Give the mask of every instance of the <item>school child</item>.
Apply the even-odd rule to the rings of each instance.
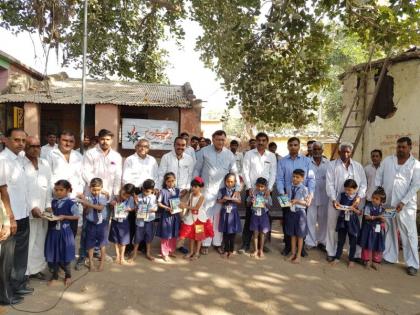
[[[253,233],[253,237],[254,251],[251,255],[251,257],[256,257],[263,258],[264,256],[263,250],[264,244],[265,235],[270,231],[270,222],[268,213],[269,209],[268,207],[272,206],[272,201],[270,195],[266,196],[267,194],[267,189],[268,181],[264,178],[261,177],[256,180],[255,190],[253,190],[248,198],[248,205],[252,207],[252,212],[250,222],[250,229]]]
[[[62,268],[65,274],[64,284],[67,286],[71,284],[71,273],[70,262],[75,259],[75,242],[73,232],[70,225],[70,221],[77,221],[79,217],[78,205],[68,197],[72,190],[71,185],[67,180],[58,180],[54,186],[54,198],[51,205],[53,215],[57,217],[57,221],[48,221],[48,230],[46,238],[44,254],[49,268],[52,272],[52,275],[49,284],[58,279],[58,272],[60,267]]]
[[[181,226],[180,233],[180,239],[184,239],[186,238],[190,239],[190,247],[189,254],[183,257],[191,260],[195,260],[199,258],[201,245],[203,240],[209,237],[214,237],[213,227],[211,222],[203,208],[205,197],[201,192],[204,186],[204,182],[202,178],[197,176],[192,180],[190,193],[188,202],[187,204],[181,203],[181,208],[185,209],[185,212]]]
[[[301,254],[303,246],[303,241],[308,232],[306,212],[307,200],[309,193],[307,187],[303,185],[305,174],[304,170],[300,169],[295,169],[292,174],[291,201],[290,200],[291,206],[290,211],[287,216],[288,216],[285,228],[285,233],[291,236],[291,256],[287,259],[293,263],[299,264],[301,260]]]
[[[238,210],[238,206],[241,202],[241,200],[237,198],[233,198],[235,191],[236,182],[236,178],[235,174],[229,173],[225,176],[224,181],[225,187],[220,189],[218,195],[217,202],[222,205],[219,224],[218,228],[219,232],[223,233],[224,252],[222,255],[222,257],[230,258],[234,252],[234,245],[236,233],[240,233],[242,229],[240,217]]]
[[[355,256],[357,240],[360,230],[360,224],[358,216],[362,214],[360,210],[353,206],[354,201],[357,196],[357,192],[358,184],[352,179],[347,179],[344,183],[344,192],[340,196],[339,205],[336,205],[337,211],[340,211],[337,220],[336,230],[338,233],[338,240],[335,258],[330,264],[334,265],[338,263],[342,254],[347,235],[349,239],[349,260],[348,267],[354,267],[355,263]],[[348,210],[339,210],[340,206],[348,207]]]
[[[101,257],[98,271],[103,271],[106,254],[106,246],[108,243],[108,223],[106,219],[107,217],[107,205],[109,197],[108,195],[102,192],[103,186],[103,181],[99,178],[93,178],[90,183],[89,187],[90,191],[87,196],[81,195],[78,196],[80,202],[83,206],[86,218],[86,249],[88,250],[89,268],[90,271],[96,271],[93,259],[95,245],[100,248]]]
[[[181,221],[180,214],[181,208],[179,207],[180,201],[180,190],[175,187],[176,179],[174,172],[169,172],[164,175],[162,187],[163,187],[159,194],[158,201],[160,220],[157,229],[156,235],[161,238],[161,253],[163,260],[170,261],[170,257],[176,258],[175,252],[176,250],[177,240],[179,233]]]
[[[367,268],[371,267],[376,270],[378,270],[382,260],[382,254],[385,248],[385,220],[384,216],[385,210],[383,206],[386,200],[386,195],[384,189],[381,187],[377,187],[373,193],[371,199],[371,203],[365,206],[364,213],[364,219],[359,239],[359,244],[362,248],[361,257]]]
[[[133,261],[136,259],[139,245],[143,240],[146,244],[146,258],[150,260],[150,261],[154,261],[154,258],[151,254],[151,244],[153,240],[154,236],[154,222],[156,215],[157,209],[157,200],[154,194],[155,184],[154,180],[148,179],[143,182],[142,189],[141,193],[137,197],[136,225],[136,229],[135,234],[133,241],[134,248],[131,260]]]
[[[110,203],[113,208],[112,217],[109,235],[108,239],[110,242],[115,244],[116,256],[116,263],[124,265],[129,263],[125,259],[125,253],[126,245],[130,244],[130,228],[128,218],[128,212],[135,211],[134,194],[135,190],[135,186],[131,184],[126,184],[120,191],[119,196]]]

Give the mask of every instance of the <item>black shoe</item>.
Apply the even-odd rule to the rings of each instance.
[[[16,291],[15,292],[16,295],[23,296],[31,294],[34,292],[34,288],[26,287],[21,289],[20,289]]]
[[[317,248],[322,251],[325,252],[326,252],[326,246],[323,244],[321,243],[317,245]]]
[[[286,256],[288,256],[290,254],[291,250],[286,248],[281,251],[281,255]]]
[[[301,255],[301,257],[307,257],[308,255],[307,250],[306,252],[305,248],[302,248]]]
[[[24,298],[20,296],[15,296],[9,299],[10,300],[3,302],[4,301],[0,301],[0,305],[15,305],[19,304],[23,302]]]
[[[187,248],[183,247],[179,247],[177,250],[180,252],[185,255],[188,254],[189,250]]]
[[[329,262],[333,262],[335,259],[335,257],[333,256],[327,256],[327,259],[325,259]]]
[[[408,267],[407,270],[407,274],[411,276],[416,276],[417,274],[417,269],[416,269],[413,267]]]
[[[263,252],[266,253],[270,253],[271,251],[271,249],[269,247],[265,246],[263,246]]]
[[[35,274],[29,276],[30,279],[36,279],[41,281],[45,281],[46,280],[46,276],[41,272],[39,272]]]

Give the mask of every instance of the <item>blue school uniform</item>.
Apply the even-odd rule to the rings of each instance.
[[[98,211],[92,208],[88,208],[86,211],[86,219],[87,223],[86,228],[86,247],[88,250],[93,248],[97,246],[100,247],[106,246],[108,243],[108,239],[107,235],[108,229],[108,224],[107,217],[108,219],[107,206],[108,200],[105,195],[100,195],[97,197],[90,195],[85,198],[91,203],[97,205],[103,205],[104,207],[102,211]]]
[[[253,206],[251,207],[252,213],[251,212],[250,227],[250,231],[256,232],[255,231],[266,233],[270,231],[270,223],[269,216],[268,214],[269,210],[267,206],[271,206],[272,204],[272,200],[270,196],[267,198],[264,197],[264,193],[259,192],[255,196],[256,199],[258,195],[259,197],[265,199],[265,207],[261,208],[257,208]],[[249,202],[251,197],[248,197],[248,202]]]
[[[155,213],[150,211],[152,209],[157,208],[157,201],[156,196],[152,194],[144,197],[142,193],[138,197],[137,212],[137,216],[141,211],[147,214],[147,218],[140,218],[136,217],[136,229],[135,234],[133,240],[133,244],[140,244],[143,240],[147,243],[151,243],[154,237],[155,230],[154,227],[154,221],[156,216]]]
[[[108,240],[113,243],[122,245],[126,245],[130,244],[130,225],[128,219],[128,209],[135,209],[134,199],[135,198],[131,197],[124,201],[120,202],[115,205],[112,217],[109,235]],[[115,209],[118,207],[123,207],[126,212],[126,218],[115,218]]]
[[[385,235],[384,224],[378,219],[376,220],[364,220],[360,233],[358,242],[360,246],[364,249],[370,250],[376,252],[383,252],[385,248]],[[379,216],[385,213],[384,207],[380,206],[376,207],[371,204],[365,206],[364,215],[373,216]],[[379,224],[378,232],[375,231]]]
[[[291,236],[295,236],[300,238],[304,238],[308,233],[307,221],[306,214],[306,207],[300,205],[291,206],[291,211],[288,211],[286,215],[285,234]],[[295,199],[297,200],[304,201],[308,197],[309,193],[308,189],[303,183],[296,186],[292,184],[291,191],[291,200]],[[294,207],[294,212],[292,210]]]
[[[158,213],[160,216],[160,220],[157,227],[156,236],[157,236],[163,239],[167,239],[178,238],[181,222],[180,213],[171,214],[167,209],[159,208]],[[165,188],[160,191],[159,202],[166,206],[170,207],[170,199],[175,198],[179,198],[180,191],[178,188],[168,189]]]
[[[345,221],[345,211],[340,210],[339,213],[337,220],[336,229],[337,233],[340,229],[345,229],[349,235],[355,236],[357,237],[360,231],[360,224],[358,216],[352,210],[350,213],[349,217],[349,221]],[[353,203],[355,197],[353,197],[347,196],[344,192],[340,194],[340,199],[339,203],[342,205],[347,206],[351,206]]]
[[[241,233],[242,229],[241,222],[237,203],[228,201],[223,204],[221,210],[219,223],[218,228],[219,232],[229,234]],[[225,187],[221,189],[220,188],[217,199],[222,199],[226,196],[231,198],[235,192],[235,188],[231,189]],[[230,212],[226,210],[230,206]]]
[[[48,221],[48,230],[46,238],[44,252],[45,258],[48,263],[57,263],[66,264],[75,259],[75,242],[73,233],[70,224],[70,220],[64,220],[60,221]],[[53,199],[51,206],[55,216],[65,215],[66,216],[78,216],[79,214],[78,207],[74,201],[66,197],[62,199]]]

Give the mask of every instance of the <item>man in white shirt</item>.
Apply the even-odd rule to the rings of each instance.
[[[412,143],[410,137],[401,137],[397,142],[396,155],[389,156],[384,159],[376,173],[375,185],[383,187],[386,193],[386,202],[385,207],[396,209],[397,215],[391,219],[387,219],[387,227],[385,237],[385,250],[383,254],[384,260],[391,263],[398,263],[398,254],[399,250],[397,226],[400,234],[403,251],[404,259],[407,266],[407,275],[416,276],[419,267],[418,240],[416,221],[417,203],[417,192],[420,188],[420,162],[411,155]]]
[[[195,164],[196,160],[196,150],[192,147],[188,145],[189,141],[189,134],[186,132],[182,132],[180,135],[180,137],[184,138],[186,140],[187,144],[187,146],[185,150],[185,153],[189,154],[193,159]]]
[[[353,145],[350,143],[342,143],[339,147],[339,159],[330,162],[327,168],[326,181],[326,191],[329,198],[327,226],[327,233],[326,248],[329,262],[333,261],[336,254],[337,244],[337,235],[336,228],[338,213],[336,209],[339,205],[339,201],[338,199],[341,193],[344,192],[344,180],[351,179],[355,180],[358,186],[357,196],[352,204],[357,207],[358,207],[365,196],[367,187],[367,183],[365,173],[362,165],[351,158],[353,151]],[[358,249],[356,252],[356,256],[360,257],[360,248],[358,245]]]
[[[26,179],[26,194],[27,208],[29,212],[30,222],[29,248],[28,257],[28,264],[26,274],[32,278],[36,278],[40,280],[45,280],[45,276],[41,273],[47,265],[45,260],[44,251],[45,240],[48,228],[48,221],[41,218],[43,212],[51,207],[51,199],[52,195],[51,182],[51,170],[47,161],[43,159],[39,158],[41,146],[39,140],[34,137],[27,137],[26,141],[24,163],[24,167]]]
[[[239,144],[240,143],[236,140],[232,140],[230,143],[230,148],[231,152],[235,155],[236,164],[238,171],[239,174],[242,178],[243,174],[243,163],[244,155],[242,152],[238,152]]]
[[[52,150],[57,148],[58,146],[56,142],[57,142],[57,138],[56,134],[52,132],[48,132],[47,137],[47,144],[41,147],[41,152],[40,154],[41,158],[46,159],[48,155]]]
[[[317,246],[324,251],[326,243],[328,204],[329,200],[326,191],[326,174],[329,161],[323,155],[323,143],[315,141],[312,145],[311,157],[310,157],[315,175],[315,182],[316,180],[314,196],[311,204],[308,208],[307,213],[308,234],[305,241],[309,247],[313,247]]]
[[[219,253],[223,253],[221,246],[223,234],[219,232],[218,227],[220,217],[221,205],[216,203],[218,192],[224,186],[224,176],[230,172],[236,175],[237,179],[237,188],[234,196],[240,199],[240,192],[239,177],[233,153],[224,146],[226,141],[226,134],[223,130],[219,130],[213,133],[212,140],[213,144],[203,148],[197,153],[197,161],[194,170],[193,176],[199,176],[203,178],[205,184],[203,193],[205,197],[204,208],[206,210],[208,218],[212,221],[214,232],[214,237],[205,239],[202,246],[201,254],[206,255],[208,252],[208,248],[212,243]]]
[[[155,158],[149,155],[150,145],[149,141],[145,139],[140,139],[137,143],[135,147],[136,152],[130,156],[125,159],[123,168],[122,181],[123,185],[130,183],[140,188],[145,180],[151,179],[157,184],[158,178],[158,165]]]
[[[163,184],[163,179],[165,174],[169,172],[173,172],[176,177],[176,187],[182,190],[189,189],[194,169],[194,161],[191,156],[185,153],[186,143],[185,139],[181,137],[177,137],[174,142],[174,150],[163,155],[161,159],[158,171],[158,178],[157,187],[161,188]]]
[[[371,159],[372,163],[365,166],[365,168],[364,168],[367,180],[367,184],[366,201],[369,202],[371,201],[371,197],[373,192],[375,191],[376,187],[375,181],[377,169],[379,168],[382,158],[382,151],[377,149],[371,151]]]
[[[265,178],[268,182],[266,196],[269,196],[272,192],[276,177],[277,171],[277,160],[275,155],[267,149],[269,141],[268,134],[261,132],[256,135],[256,141],[257,145],[255,149],[250,150],[246,152],[243,161],[243,177],[248,197],[255,188],[256,180],[260,177]],[[242,247],[240,253],[249,250],[252,236],[252,232],[249,230],[252,211],[251,207],[247,207],[245,221],[242,235],[243,241]]]
[[[27,267],[28,257],[29,235],[30,231],[29,220],[26,201],[26,180],[23,165],[23,159],[21,153],[24,149],[27,135],[22,129],[16,128],[11,128],[6,133],[6,148],[0,154],[0,170],[2,170],[2,174],[0,174],[0,178],[5,179],[12,209],[17,225],[17,229],[16,233],[13,237],[15,243],[13,261],[13,267],[11,275],[11,280],[10,284],[14,295],[21,296],[33,293],[33,288],[27,287],[27,279],[25,275]]]

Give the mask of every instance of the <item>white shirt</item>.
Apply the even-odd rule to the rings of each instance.
[[[69,161],[67,161],[65,157],[58,147],[57,149],[51,151],[47,157],[47,160],[50,166],[51,170],[51,188],[59,180],[65,180],[69,181],[72,187],[72,191],[71,196],[73,198],[79,193],[83,193],[84,189],[84,183],[82,177],[82,157],[80,153],[74,150],[70,151]]]
[[[345,167],[340,158],[336,160],[332,161],[328,164],[326,178],[326,191],[328,196],[332,201],[336,200],[341,192],[344,192],[344,182],[348,179],[354,179],[358,185],[358,189],[357,193],[358,197],[363,198],[365,197],[367,187],[367,183],[365,173],[362,165],[350,158],[350,163],[348,168]]]
[[[366,199],[367,201],[371,201],[371,197],[377,186],[375,184],[375,180],[376,176],[377,168],[374,167],[373,164],[368,164],[364,168],[367,180],[367,186]]]
[[[327,195],[326,188],[326,175],[329,162],[329,160],[323,157],[322,158],[321,162],[318,166],[313,158],[314,157],[310,157],[313,167],[313,168],[315,175],[315,180],[316,182],[315,187],[314,198],[312,203],[316,206],[318,206],[327,205],[329,200]]]
[[[160,188],[162,187],[165,173],[172,172],[176,175],[176,187],[182,189],[189,189],[192,178],[195,163],[192,157],[184,152],[180,159],[177,158],[175,151],[171,151],[163,155],[161,159],[158,171],[158,178],[157,187]]]
[[[112,149],[111,148],[106,156],[98,144],[93,148],[86,151],[83,157],[83,171],[82,175],[87,187],[93,178],[101,178],[103,182],[103,189],[111,195],[118,195],[121,187],[122,163],[122,158],[120,154]]]
[[[141,187],[144,181],[148,179],[153,179],[157,184],[158,178],[158,165],[155,158],[147,154],[143,160],[137,153],[135,153],[125,159],[124,163],[122,179],[123,184],[130,183],[138,187]]]
[[[255,188],[255,183],[258,178],[261,177],[265,178],[268,182],[268,189],[272,190],[275,182],[277,170],[277,160],[275,154],[266,149],[262,156],[257,149],[252,149],[254,150],[247,151],[244,157],[243,164],[243,169],[244,181],[247,189]]]
[[[47,208],[51,207],[52,192],[51,177],[51,170],[49,165],[47,161],[43,159],[38,159],[38,170],[36,170],[34,166],[30,160],[26,156],[24,159],[24,167],[26,179],[27,186],[26,187],[26,195],[27,209],[29,213],[30,218],[32,218],[31,210],[37,207],[43,212]]]
[[[55,144],[52,146],[47,143],[47,144],[41,147],[40,157],[43,159],[47,159],[47,157],[52,150],[58,148],[58,146],[59,145]]]
[[[28,217],[28,213],[27,208],[25,195],[26,187],[26,181],[25,174],[23,166],[23,159],[21,155],[16,155],[6,147],[0,154],[0,164],[3,164],[0,167],[0,183],[6,183],[11,205],[15,220],[19,220]]]
[[[189,155],[193,158],[194,164],[196,161],[196,152],[194,148],[190,146],[187,146],[185,150],[185,153]]]
[[[386,206],[395,207],[399,202],[403,202],[405,205],[404,209],[409,209],[415,213],[417,209],[417,196],[416,194],[420,187],[420,162],[411,155],[409,159],[402,165],[398,165],[397,157],[394,155],[385,158],[378,169],[376,174],[375,185],[383,187],[386,193],[387,200],[386,201]]]
[[[238,174],[241,176],[243,176],[243,164],[244,154],[241,152],[237,152],[233,155],[235,155],[236,165],[238,170]]]

